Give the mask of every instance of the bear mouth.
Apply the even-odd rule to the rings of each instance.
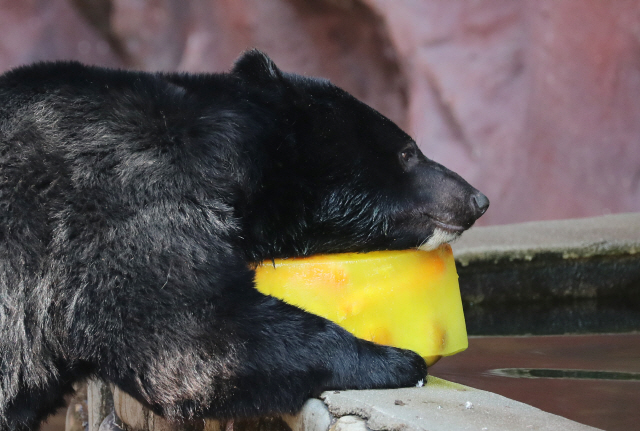
[[[453,234],[460,234],[466,230],[464,227],[443,222],[432,217],[427,214],[427,216],[437,227],[438,228],[448,233]]]
[[[399,213],[399,216],[396,216],[396,220],[400,222],[405,222],[422,224],[427,223],[433,225],[437,228],[445,232],[458,235],[467,230],[469,226],[465,226],[443,221],[432,215],[427,211],[419,209],[412,209],[414,210],[403,211]]]
[[[443,244],[452,242],[459,238],[461,234],[461,232],[454,233],[446,231],[437,227],[436,227],[431,235],[423,242],[417,248],[421,250],[429,251],[437,248]]]
[[[413,210],[404,211],[395,217],[394,223],[400,228],[401,236],[408,235],[408,240],[401,243],[407,245],[411,248],[415,248],[423,250],[432,250],[443,244],[452,242],[458,239],[467,227],[453,223],[444,221],[431,215],[430,212],[420,209],[411,209]],[[415,241],[413,245],[409,245],[411,241],[410,237]],[[396,242],[395,246],[399,245]]]
[[[458,239],[466,229],[462,226],[444,222],[426,213],[422,213],[434,226],[433,232],[426,240],[422,242],[418,249],[429,251],[437,248],[443,244],[452,242]]]
[[[428,219],[439,229],[448,233],[453,234],[459,235],[467,229],[462,226],[441,221],[428,213],[424,212],[421,214]]]

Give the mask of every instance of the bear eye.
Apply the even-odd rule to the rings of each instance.
[[[411,146],[409,146],[400,151],[400,158],[403,163],[408,166],[412,164],[415,161],[416,157],[416,153],[415,149]]]

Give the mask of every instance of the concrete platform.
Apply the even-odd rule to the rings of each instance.
[[[640,330],[640,212],[581,219],[524,223],[510,225],[472,228],[453,245],[469,333],[477,335],[542,334],[608,332]]]
[[[330,412],[337,417],[352,415],[365,419],[367,429],[375,430],[474,431],[488,430],[495,431],[539,430],[558,431],[583,431],[596,429],[540,410],[525,404],[488,392],[453,383],[430,376],[427,385],[421,388],[412,388],[384,391],[377,390],[330,392],[323,393],[322,397]],[[348,430],[356,431],[358,424]]]
[[[463,267],[477,262],[526,261],[531,261],[538,257],[551,255],[567,259],[572,259],[611,255],[635,255],[640,252],[640,213],[624,213],[619,214],[588,218],[533,222],[483,227],[475,227],[464,233],[460,239],[452,245],[456,259]]]

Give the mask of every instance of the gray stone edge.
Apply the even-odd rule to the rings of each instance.
[[[423,388],[409,388],[389,390],[366,391],[343,391],[325,392],[321,396],[329,411],[334,417],[357,416],[365,420],[366,428],[371,430],[408,431],[452,431],[477,430],[512,431],[535,429],[551,431],[588,431],[597,429],[541,410],[532,406],[495,394],[430,376],[427,385]]]
[[[640,213],[625,213],[587,218],[531,222],[483,227],[475,227],[464,233],[460,239],[452,244],[456,261],[463,266],[481,262],[488,263],[500,263],[504,261],[530,261],[538,258],[575,259],[589,258],[599,256],[632,255],[640,253]]]

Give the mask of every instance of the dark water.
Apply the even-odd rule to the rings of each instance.
[[[640,332],[623,334],[470,337],[467,351],[451,357],[443,358],[431,368],[431,374],[445,379],[492,392],[532,405],[546,411],[589,425],[609,431],[624,430],[640,430]]]

